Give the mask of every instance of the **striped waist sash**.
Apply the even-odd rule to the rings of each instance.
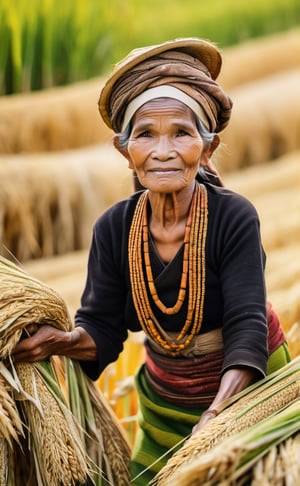
[[[145,373],[148,381],[155,392],[165,400],[175,405],[193,407],[208,406],[216,394],[219,386],[221,369],[224,357],[223,343],[217,338],[221,331],[217,330],[206,335],[198,336],[185,352],[183,357],[177,358],[162,354],[163,350],[155,345],[152,341],[147,341],[146,346]]]

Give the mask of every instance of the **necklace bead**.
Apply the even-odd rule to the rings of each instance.
[[[168,307],[159,299],[152,272],[149,251],[149,243],[147,213],[148,191],[142,193],[137,203],[130,230],[128,244],[130,277],[133,300],[137,315],[143,329],[147,336],[167,351],[170,355],[175,356],[188,346],[195,335],[199,333],[202,324],[205,289],[205,245],[207,232],[208,216],[207,193],[205,186],[196,182],[195,188],[186,226],[184,240],[184,249],[181,280],[177,300],[173,307]],[[167,332],[163,330],[156,318],[150,304],[148,291],[156,307],[160,309],[165,315],[174,315],[179,312],[188,292],[188,302],[186,320],[181,330],[175,340],[171,339]]]

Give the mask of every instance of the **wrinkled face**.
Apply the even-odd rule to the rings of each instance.
[[[179,101],[171,99],[158,99],[149,101],[138,110],[134,116],[132,129],[127,148],[127,157],[129,161],[129,167],[135,170],[140,182],[145,188],[158,192],[172,192],[181,190],[194,182],[195,177],[201,162],[206,163],[206,156],[203,142],[196,125],[195,116],[191,109]]]

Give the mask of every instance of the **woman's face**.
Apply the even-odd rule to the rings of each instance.
[[[132,130],[127,147],[126,156],[129,161],[129,168],[135,170],[140,182],[145,188],[157,192],[171,192],[178,191],[193,183],[200,164],[206,164],[207,160],[202,139],[198,131],[192,110],[177,99],[164,99],[150,100],[138,110],[134,116]]]

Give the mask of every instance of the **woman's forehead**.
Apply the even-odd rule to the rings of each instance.
[[[176,99],[170,98],[157,98],[152,100],[148,101],[137,110],[133,118],[133,123],[134,123],[143,119],[148,118],[159,116],[183,118],[189,121],[195,121],[195,115],[191,109],[186,105],[182,102]]]

